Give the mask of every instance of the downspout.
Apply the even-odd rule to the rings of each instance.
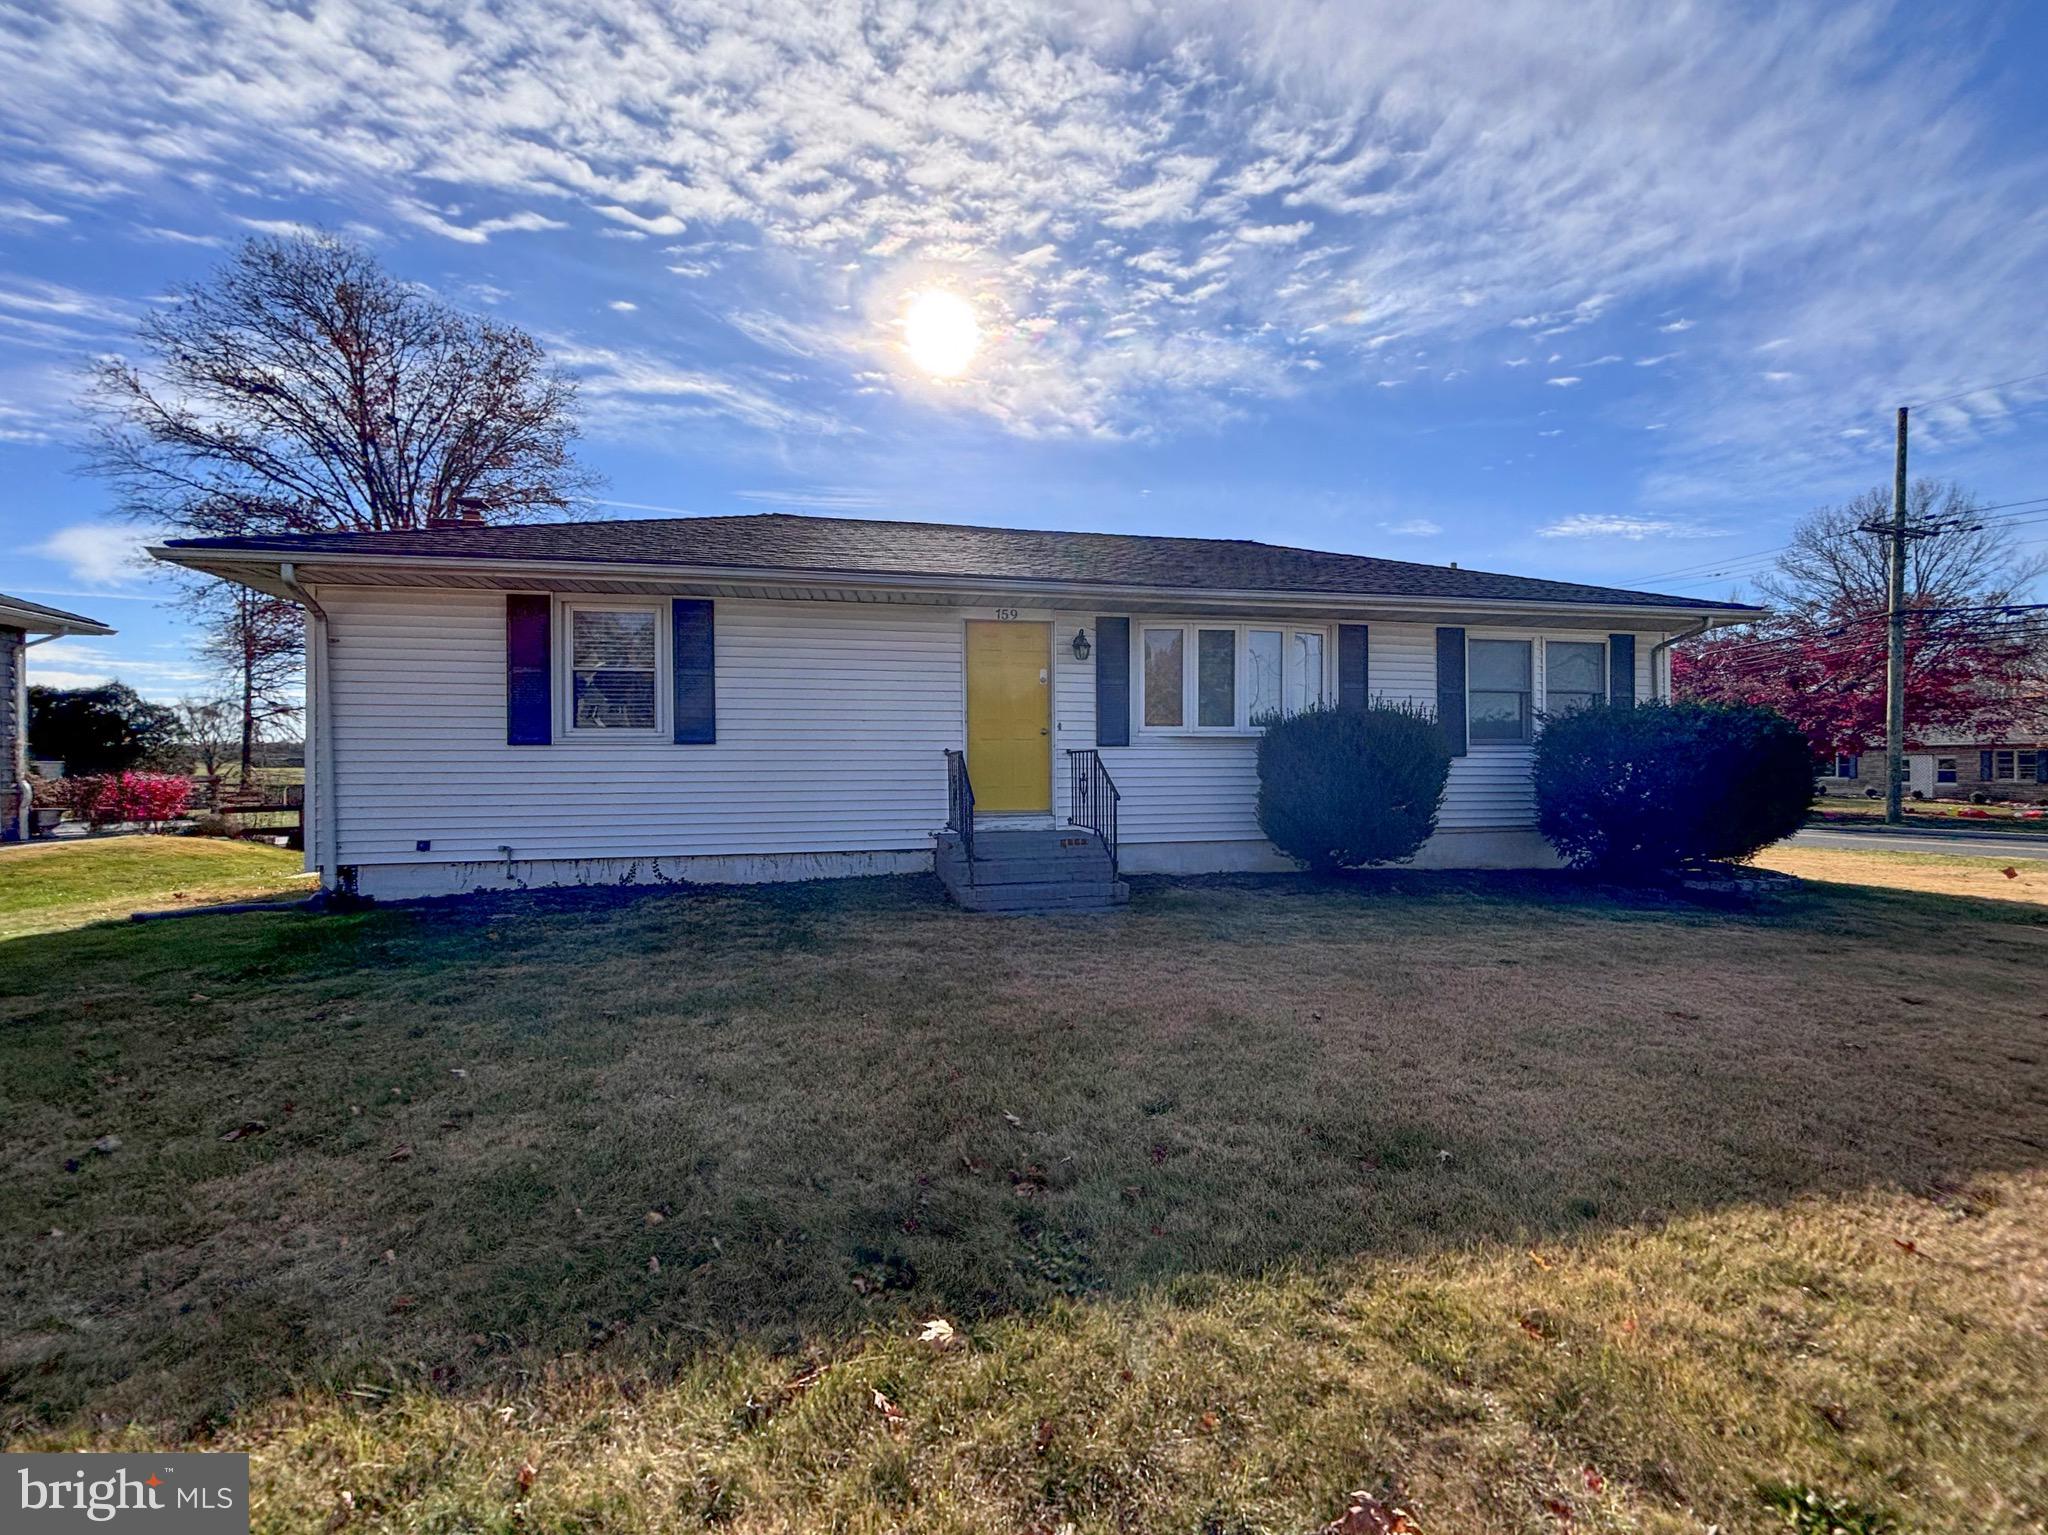
[[[16,814],[16,841],[25,844],[29,839],[33,822],[30,784],[27,773],[28,705],[26,650],[62,637],[58,634],[47,634],[33,640],[24,636],[20,649],[25,656],[17,660],[15,683],[16,695],[15,706],[18,731],[14,760],[6,765],[15,780],[18,799]]]
[[[330,820],[329,803],[335,792],[328,654],[333,638],[329,617],[314,597],[298,583],[294,563],[282,562],[279,568],[280,584],[286,593],[308,611],[313,623],[313,644],[309,647],[308,704],[316,764],[305,811],[308,863],[323,876],[323,883],[339,880],[338,838],[323,835]],[[323,841],[332,858],[322,862]]]
[[[1702,619],[1686,630],[1668,637],[1651,648],[1650,654],[1651,678],[1653,697],[1658,691],[1658,673],[1657,669],[1659,657],[1676,645],[1706,632],[1711,627],[1712,619]],[[1670,702],[1668,683],[1663,689],[1662,702]]]

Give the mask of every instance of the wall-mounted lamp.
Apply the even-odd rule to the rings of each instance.
[[[1091,645],[1087,632],[1084,627],[1077,629],[1071,644],[1072,653],[1077,660],[1086,661],[1091,653]]]

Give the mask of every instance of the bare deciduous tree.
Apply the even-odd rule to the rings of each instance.
[[[238,705],[234,700],[224,697],[183,697],[174,705],[180,745],[208,778],[217,777],[221,761],[233,742]]]
[[[198,535],[416,528],[471,507],[493,522],[568,513],[589,482],[573,462],[575,382],[548,364],[539,343],[518,328],[461,313],[382,269],[364,249],[328,235],[249,239],[208,281],[184,287],[141,323],[142,364],[114,358],[97,365],[86,403],[97,422],[91,465],[120,486],[125,510],[140,520]]]
[[[202,596],[209,634],[202,650],[233,694],[238,717],[233,728],[239,744],[240,782],[246,787],[251,781],[255,745],[298,719],[301,712],[298,685],[305,640],[304,620],[296,604],[236,584],[220,582],[211,584]]]
[[[1820,508],[1801,520],[1774,570],[1756,582],[1773,607],[1784,613],[1819,622],[1884,611],[1888,604],[1886,536],[1864,530],[1892,520],[1891,490],[1879,486],[1837,506]],[[2012,549],[2008,538],[1977,520],[1981,502],[1954,483],[1921,478],[1908,487],[1908,526],[1943,530],[1910,543],[1905,585],[1907,606],[1915,610],[2010,603],[2048,568],[2048,557],[2024,555]]]

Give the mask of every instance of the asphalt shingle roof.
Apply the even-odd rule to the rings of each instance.
[[[74,627],[93,632],[113,633],[109,627],[98,620],[19,597],[0,592],[0,606],[28,618],[45,620],[67,629]]]
[[[168,549],[198,553],[337,554],[750,568],[809,573],[982,578],[1003,582],[1065,582],[1197,591],[1206,590],[1492,600],[1727,610],[1729,603],[1234,540],[1032,530],[778,514],[507,525],[448,525],[413,531],[171,540]]]

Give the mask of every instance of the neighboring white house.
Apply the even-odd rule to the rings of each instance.
[[[309,613],[308,861],[329,885],[394,898],[513,886],[652,880],[751,881],[930,869],[949,811],[949,753],[961,753],[982,830],[1094,824],[1100,772],[1115,784],[1117,850],[1124,872],[1254,870],[1287,866],[1257,829],[1256,717],[1312,701],[1407,700],[1439,711],[1458,750],[1436,835],[1417,862],[1439,867],[1528,866],[1552,861],[1535,832],[1530,744],[1542,712],[1597,698],[1645,700],[1668,690],[1668,641],[1707,624],[1754,615],[1738,605],[1251,543],[767,515],[515,526],[441,524],[416,532],[174,540],[157,557],[302,602]]]
[[[28,723],[27,678],[27,651],[47,640],[67,636],[103,636],[115,633],[110,627],[81,615],[0,593],[0,843],[26,839],[29,834],[30,813],[26,752]]]

